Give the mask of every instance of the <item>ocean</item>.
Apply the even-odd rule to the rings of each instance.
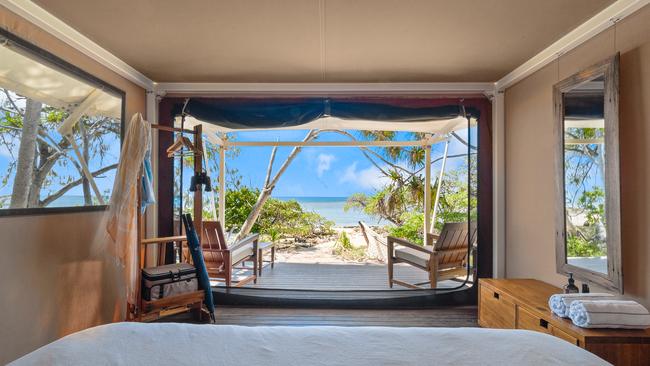
[[[348,197],[273,197],[282,200],[287,200],[294,199],[302,206],[305,211],[313,211],[334,222],[336,226],[358,226],[358,221],[363,221],[368,224],[374,225],[378,224],[378,220],[363,213],[357,210],[344,211],[344,206]]]
[[[336,226],[357,226],[359,221],[363,221],[369,224],[374,225],[378,224],[378,220],[363,213],[357,210],[350,210],[345,213],[344,208],[347,197],[273,197],[278,199],[285,200],[293,199],[299,202],[305,211],[310,211],[315,212],[334,222]],[[79,206],[83,205],[83,197],[75,195],[66,195],[53,202],[49,207],[62,207]]]

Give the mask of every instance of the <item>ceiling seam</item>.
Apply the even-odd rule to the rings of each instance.
[[[320,60],[321,76],[322,82],[326,82],[326,72],[327,68],[326,61],[326,11],[325,0],[319,0],[319,25],[320,47]]]

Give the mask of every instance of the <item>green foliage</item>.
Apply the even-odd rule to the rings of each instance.
[[[355,247],[351,242],[345,231],[342,231],[333,249],[334,254],[344,259],[357,261],[361,261],[365,259],[366,255],[366,251],[364,247]]]
[[[597,242],[589,241],[582,237],[577,235],[570,235],[570,233],[567,237],[567,257],[597,257],[606,255],[606,251],[599,246]]]
[[[388,228],[390,235],[396,237],[403,238],[420,245],[423,245],[423,238],[424,216],[422,213],[410,212],[406,212],[401,215],[402,225],[394,226]]]
[[[583,209],[586,213],[587,224],[594,225],[601,223],[605,224],[605,194],[601,187],[595,187],[589,191],[584,191],[577,201],[579,207]]]
[[[266,202],[252,231],[266,235],[274,242],[284,237],[303,239],[322,234],[331,234],[334,223],[313,212],[305,211],[296,200],[285,201],[273,198],[269,198]],[[258,198],[260,191],[246,186],[241,186],[235,189],[231,189],[226,192],[226,230],[238,231],[250,213]]]

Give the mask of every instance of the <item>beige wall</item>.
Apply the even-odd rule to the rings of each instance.
[[[552,85],[578,71],[619,51],[621,55],[620,76],[620,116],[622,240],[625,293],[650,307],[650,193],[650,101],[650,5],[642,9],[596,37],[508,89],[505,94],[506,138],[505,144],[506,158],[506,275],[511,278],[524,277],[536,278],[558,285],[565,284],[566,278],[556,274],[554,244],[555,221],[554,157]]]
[[[119,275],[106,261],[91,258],[89,247],[99,229],[102,212],[61,214],[33,216],[0,217],[0,310],[0,363],[1,365],[64,335],[95,325],[121,319],[125,302],[121,295]],[[143,89],[126,80],[10,12],[0,6],[0,26],[11,31],[126,92],[127,117],[136,112],[145,112],[145,93]]]

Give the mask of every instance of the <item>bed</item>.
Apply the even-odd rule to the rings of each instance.
[[[202,325],[167,323],[150,324],[136,323],[117,323],[91,328],[62,338],[14,361],[11,365],[184,365],[416,365],[609,365],[604,361],[590,353],[558,338],[530,331],[471,328],[399,328],[377,327],[250,327],[223,325]]]

